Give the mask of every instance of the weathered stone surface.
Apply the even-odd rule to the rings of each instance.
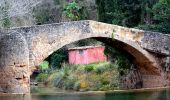
[[[0,72],[0,88],[1,92],[8,93],[28,93],[29,91],[29,67],[28,69],[29,63],[29,53],[28,46],[23,36],[20,34],[16,32],[11,32],[7,33],[2,37],[0,37],[0,69],[1,67]],[[21,65],[26,65],[23,67],[19,66]]]
[[[143,82],[141,74],[137,69],[133,69],[128,73],[130,74],[122,76],[121,80],[120,83],[121,81],[121,86],[119,86],[123,89],[136,89],[144,87],[143,86]]]
[[[165,75],[166,71],[162,69],[166,67],[170,64],[168,59],[170,47],[169,42],[170,38],[169,35],[165,35],[160,33],[148,32],[142,30],[127,28],[115,25],[108,24],[92,21],[87,20],[85,21],[79,21],[60,23],[50,24],[35,26],[15,28],[6,30],[1,30],[0,39],[0,66],[1,68],[0,73],[3,77],[2,82],[0,82],[0,90],[7,92],[20,92],[24,93],[28,92],[29,84],[29,76],[30,72],[28,68],[29,65],[31,70],[35,66],[36,66],[53,52],[67,44],[80,40],[88,38],[97,38],[105,43],[108,39],[115,40],[108,44],[114,47],[117,47],[126,51],[134,57],[134,61],[138,68],[141,75],[153,75],[162,81],[163,80],[168,87],[169,82],[165,82],[167,79],[161,77],[168,77],[169,73]],[[143,87],[150,87],[164,86],[166,85],[157,81],[153,86],[152,84],[148,85],[149,81],[146,77],[142,77],[143,83]],[[5,87],[8,87],[7,91],[5,91]]]
[[[152,52],[157,53],[163,55],[170,56],[170,35],[166,34],[166,35],[164,34],[152,32],[145,32],[144,34],[144,38],[142,39],[141,46],[146,49]]]

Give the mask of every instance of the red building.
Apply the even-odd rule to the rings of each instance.
[[[70,48],[68,49],[69,63],[72,64],[86,64],[98,62],[102,62],[107,61],[107,57],[105,56],[104,51],[105,47],[101,46],[85,46],[87,47],[82,47]]]

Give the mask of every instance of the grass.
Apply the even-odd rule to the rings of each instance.
[[[100,91],[113,90],[118,88],[119,86],[119,73],[118,71],[112,63],[108,62],[99,62],[97,63],[90,64],[84,65],[77,65],[63,64],[61,69],[55,70],[48,78],[49,85],[55,86],[55,87],[68,90],[85,91],[89,90],[94,91]]]

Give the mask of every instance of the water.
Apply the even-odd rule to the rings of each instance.
[[[51,88],[46,88],[40,87],[42,88],[37,87],[39,88],[34,88],[32,89],[32,93],[29,95],[25,95],[11,94],[13,95],[5,94],[1,94],[0,99],[1,100],[170,100],[170,89],[161,89],[147,90],[129,91],[104,92],[82,92],[64,91],[58,91],[57,89]]]

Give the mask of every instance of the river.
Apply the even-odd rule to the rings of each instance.
[[[31,88],[31,94],[24,95],[20,94],[1,94],[0,96],[0,100],[170,100],[170,90],[169,88],[163,89],[147,89],[139,90],[121,91],[117,91],[99,92],[82,92],[66,91],[62,91],[54,88],[38,87],[33,87],[35,88]]]

